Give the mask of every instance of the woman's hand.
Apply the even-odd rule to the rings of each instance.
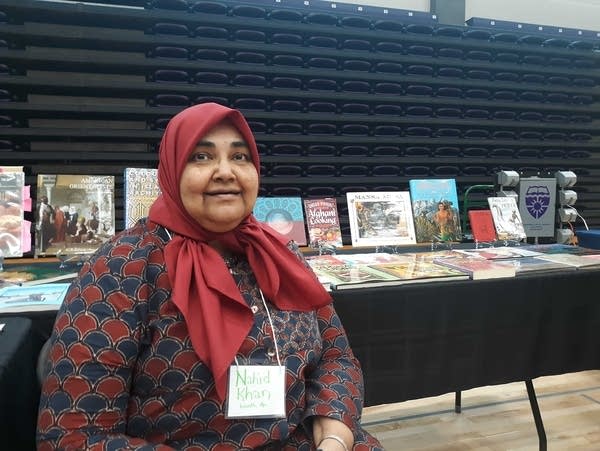
[[[316,445],[317,449],[324,451],[348,451],[352,449],[354,444],[354,435],[350,428],[340,421],[325,417],[319,416],[314,418],[313,425],[313,438]]]

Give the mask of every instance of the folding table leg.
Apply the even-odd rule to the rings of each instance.
[[[456,391],[455,394],[455,413],[461,413],[461,391]]]
[[[547,451],[547,440],[545,431],[542,419],[537,401],[535,390],[531,379],[525,380],[525,381],[531,408],[535,423],[538,435],[539,441],[539,451]]]

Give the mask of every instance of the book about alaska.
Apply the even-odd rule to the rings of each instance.
[[[331,197],[325,198],[314,198],[304,199],[304,205],[306,216],[306,221],[309,238],[309,245],[314,248],[318,248],[322,246],[326,246],[341,247],[343,244],[336,199]]]
[[[358,247],[371,246],[392,246],[416,243],[414,226],[409,191],[385,191],[377,192],[350,192],[346,193],[350,226],[352,246]]]
[[[462,241],[462,233],[460,221],[457,188],[455,179],[413,179],[408,181],[412,205],[417,243],[448,241]]]
[[[278,232],[292,240],[301,246],[307,245],[307,236],[305,228],[304,215],[301,197],[263,197],[259,196],[253,209],[253,213],[257,220],[266,224]]]
[[[36,222],[35,233],[35,255],[84,255],[93,253],[101,244],[109,240],[115,233],[114,176],[104,175],[85,175],[39,174],[37,178],[37,193],[35,215]]]
[[[150,208],[153,203],[160,194],[160,189],[158,183],[158,170],[154,168],[125,168],[124,175],[124,202],[125,228],[132,227],[140,219],[147,216]]]

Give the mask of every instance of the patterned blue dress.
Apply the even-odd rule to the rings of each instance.
[[[360,427],[363,393],[363,381],[360,365],[351,351],[346,334],[332,304],[312,312],[280,311],[266,299],[272,319],[272,330],[254,276],[244,258],[228,257],[226,262],[244,298],[254,313],[255,323],[236,355],[239,364],[275,364],[276,358],[273,337],[277,339],[279,355],[286,368],[286,418],[227,419],[224,415],[226,404],[217,397],[211,373],[193,350],[184,319],[170,298],[171,290],[162,252],[170,237],[161,226],[142,220],[133,227],[118,234],[85,263],[59,311],[53,330],[48,375],[43,385],[38,418],[38,450],[173,450],[315,450],[311,437],[311,417],[319,415],[341,420],[355,432],[355,450],[382,450],[381,444]],[[290,244],[290,248],[302,259],[297,246]]]

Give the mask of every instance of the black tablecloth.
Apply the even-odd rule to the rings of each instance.
[[[578,270],[565,273],[490,280],[423,283],[393,287],[347,290],[334,293],[335,305],[347,331],[353,348],[362,363],[366,382],[366,405],[373,405],[437,395],[481,386],[513,382],[548,375],[600,368],[600,303],[596,294],[600,285],[600,270]]]
[[[35,431],[38,401],[40,392],[35,373],[35,363],[38,345],[35,339],[31,319],[24,317],[16,317],[0,317],[0,323],[6,324],[0,337],[0,435],[3,445],[12,450],[35,450]]]

